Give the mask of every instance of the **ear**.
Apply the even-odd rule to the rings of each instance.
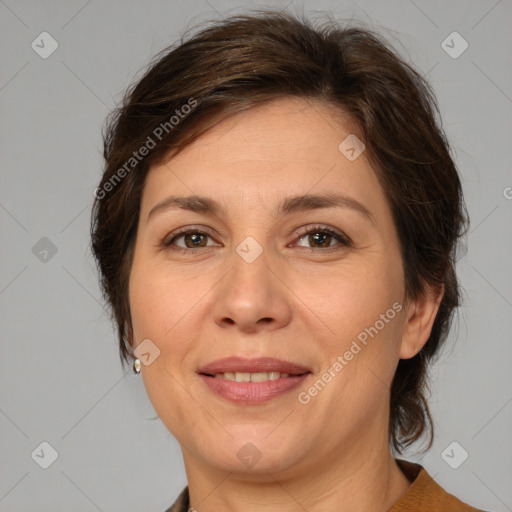
[[[407,306],[405,326],[402,335],[402,339],[399,357],[401,359],[408,359],[414,357],[423,347],[427,341],[430,335],[434,321],[444,294],[444,285],[439,288],[429,288],[421,295],[416,299],[411,301]]]

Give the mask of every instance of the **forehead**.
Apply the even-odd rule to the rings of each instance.
[[[357,129],[351,118],[340,110],[334,112],[332,107],[318,100],[295,98],[284,98],[271,101],[236,114],[224,120],[202,135],[200,139],[186,148],[174,159],[175,163],[189,153],[193,153],[195,158],[200,157],[201,153],[229,162],[258,161],[270,165],[274,162],[280,162],[284,160],[313,162],[326,165],[332,164],[339,155],[339,143],[348,135]]]
[[[144,190],[142,209],[148,211],[153,205],[170,194],[195,195],[210,195],[225,203],[256,201],[260,204],[270,201],[277,201],[285,195],[302,194],[309,192],[338,192],[373,201],[383,201],[383,193],[374,172],[363,153],[353,161],[349,160],[339,148],[340,144],[350,136],[354,136],[357,128],[351,119],[341,111],[318,101],[293,98],[276,100],[237,114],[220,122],[166,163],[153,166],[148,175]]]

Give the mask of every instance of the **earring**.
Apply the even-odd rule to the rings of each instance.
[[[141,362],[138,358],[134,360],[133,369],[136,374],[139,374],[141,370]]]

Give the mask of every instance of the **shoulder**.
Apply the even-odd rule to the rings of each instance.
[[[402,460],[397,459],[397,463],[405,475],[412,483],[408,490],[388,512],[404,512],[408,511],[423,512],[484,512],[469,505],[446,491],[438,484],[434,480],[421,465]]]

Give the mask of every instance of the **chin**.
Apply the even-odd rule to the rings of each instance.
[[[276,436],[271,440],[272,434],[267,434],[273,430],[265,429],[264,433],[260,435],[243,435],[230,437],[224,446],[219,448],[205,458],[205,462],[210,464],[222,471],[254,476],[259,474],[268,479],[269,474],[285,472],[294,467],[300,459],[302,454],[298,452],[297,445],[301,445],[300,441],[289,437]],[[254,428],[250,429],[254,433]]]

